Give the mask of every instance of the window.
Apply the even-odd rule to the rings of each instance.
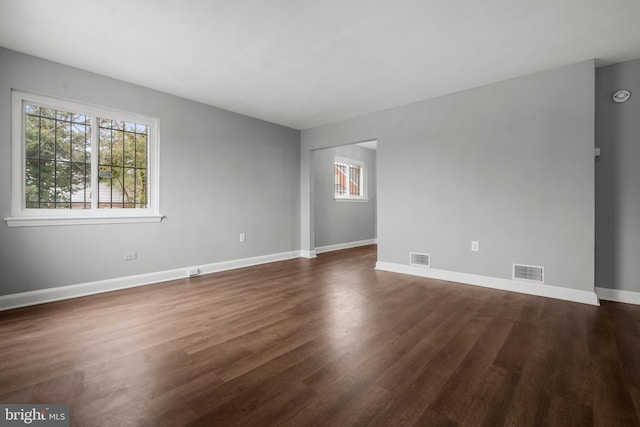
[[[334,164],[334,180],[335,184],[334,193],[335,200],[361,200],[366,201],[365,163],[345,158],[336,157]]]
[[[12,91],[12,217],[6,219],[9,226],[125,222],[161,221],[158,211],[158,167],[157,120],[149,117],[36,95]]]

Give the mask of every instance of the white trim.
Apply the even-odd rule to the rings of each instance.
[[[351,196],[334,196],[334,201],[337,202],[368,202],[369,200],[368,198]]]
[[[640,292],[620,290],[601,287],[596,287],[596,292],[599,298],[603,300],[624,303],[640,305]]]
[[[430,268],[428,269],[407,265],[378,261],[376,265],[377,270],[386,271],[460,283],[527,294],[552,298],[588,304],[595,305],[599,305],[598,295],[594,292],[573,289],[562,287],[545,285],[513,280],[437,269]]]
[[[123,216],[101,217],[9,217],[4,219],[9,227],[40,226],[71,225],[113,224],[116,223],[133,223],[156,222],[160,222],[164,217],[160,215],[147,215],[143,216],[139,215],[137,216]]]
[[[189,269],[198,268],[201,274],[207,274],[246,267],[301,257],[301,251],[286,252],[233,260],[156,272],[85,283],[0,296],[0,311],[27,306],[62,300],[112,291],[158,283],[166,281],[180,279],[189,277]]]
[[[23,163],[25,156],[25,145],[23,141],[24,125],[24,115],[23,108],[22,93],[12,90],[11,97],[11,115],[10,119],[11,133],[11,139],[10,143],[11,147],[11,212],[14,217],[21,214],[24,205],[25,171],[25,167]]]
[[[366,240],[356,241],[337,244],[324,246],[315,248],[315,253],[318,254],[333,251],[351,248],[369,245],[377,243],[377,239],[368,239]]]
[[[144,115],[72,100],[35,94],[12,89],[11,94],[11,165],[12,171],[11,194],[11,217],[5,219],[10,226],[36,225],[40,226],[68,224],[102,224],[116,222],[150,222],[150,217],[156,223],[161,218],[159,205],[159,168],[160,164],[159,119]],[[31,103],[50,108],[63,109],[91,117],[92,165],[91,188],[93,192],[91,209],[34,209],[25,207],[25,155],[26,145],[24,139],[25,114],[24,103]],[[148,208],[122,209],[97,209],[98,174],[92,168],[98,169],[98,117],[103,117],[141,124],[148,126],[147,142]],[[38,218],[42,221],[29,221],[30,218]],[[115,218],[115,222],[104,220],[106,218]],[[89,221],[80,221],[86,217]],[[53,221],[58,218],[62,221]]]
[[[301,250],[300,253],[300,257],[305,258],[311,259],[312,258],[316,258],[316,251],[314,250],[308,251],[310,250]]]

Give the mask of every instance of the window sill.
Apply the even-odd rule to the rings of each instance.
[[[334,197],[334,201],[337,202],[367,202],[370,200],[367,198],[342,198]]]
[[[45,226],[76,225],[114,224],[125,223],[143,223],[160,222],[164,217],[161,215],[143,215],[138,216],[117,216],[99,217],[97,216],[77,217],[10,217],[4,219],[9,227]]]

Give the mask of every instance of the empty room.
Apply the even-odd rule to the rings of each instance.
[[[443,1],[69,0],[0,0],[0,426],[115,426],[640,426],[640,28],[640,3],[626,0]]]

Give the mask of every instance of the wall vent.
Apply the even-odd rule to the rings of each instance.
[[[426,267],[430,267],[430,254],[422,253],[418,253],[410,252],[410,265],[413,265]]]
[[[528,281],[537,283],[544,284],[544,267],[540,266],[525,265],[519,264],[513,264],[512,276],[514,280]]]

